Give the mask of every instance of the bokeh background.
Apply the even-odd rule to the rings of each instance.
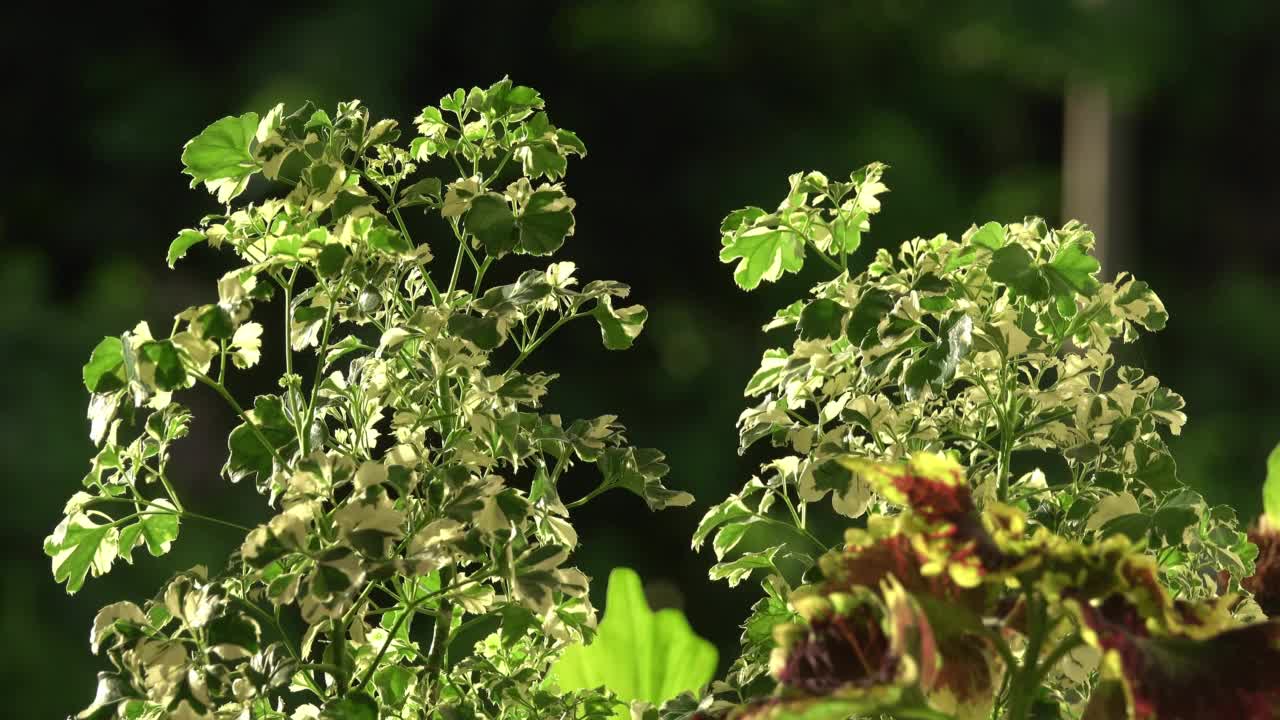
[[[560,334],[537,362],[561,372],[550,405],[570,417],[619,411],[635,442],[667,451],[674,484],[699,496],[695,507],[651,516],[632,495],[608,494],[579,513],[579,565],[601,580],[613,565],[633,565],[648,579],[654,600],[685,607],[695,627],[730,653],[754,590],[707,582],[710,552],[692,553],[687,540],[703,511],[746,480],[762,457],[737,457],[735,420],[744,403],[740,392],[768,341],[758,326],[817,279],[805,274],[748,296],[717,260],[719,219],[737,206],[776,204],[790,172],[817,168],[836,178],[874,159],[890,163],[890,193],[862,255],[916,236],[963,232],[972,222],[1078,215],[1101,230],[1108,272],[1128,268],[1158,289],[1173,317],[1167,331],[1141,341],[1135,357],[1187,398],[1190,423],[1173,445],[1183,477],[1211,498],[1255,517],[1264,458],[1280,436],[1280,247],[1276,233],[1280,198],[1280,4],[1261,0],[1038,2],[691,0],[478,3],[421,1],[401,6],[356,3],[307,7],[172,4],[162,9],[52,10],[46,17],[10,23],[0,40],[6,72],[3,191],[0,195],[0,558],[0,665],[8,717],[59,718],[90,701],[98,662],[88,653],[88,627],[96,608],[110,600],[146,598],[170,570],[199,562],[217,565],[237,538],[188,523],[172,556],[120,568],[69,599],[52,579],[40,545],[86,468],[90,453],[79,369],[96,341],[146,318],[165,327],[172,312],[210,297],[226,260],[198,251],[171,273],[162,260],[169,240],[214,206],[179,175],[181,145],[217,117],[312,99],[323,107],[358,96],[378,115],[407,120],[455,86],[487,85],[505,74],[542,91],[555,123],[579,132],[591,154],[570,166],[568,190],[578,200],[577,233],[565,249],[586,277],[624,279],[651,310],[650,326],[631,353],[607,354],[588,325]],[[180,491],[191,507],[253,523],[263,519],[250,487],[231,487],[217,476],[230,418],[215,399],[192,393],[198,422],[182,449]],[[261,373],[237,381],[241,393],[265,387],[276,368],[269,353]]]

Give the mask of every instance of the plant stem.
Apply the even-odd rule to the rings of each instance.
[[[427,688],[424,706],[431,707],[438,696],[438,687],[437,678],[443,666],[444,656],[451,628],[453,615],[453,605],[446,599],[441,601],[436,618],[431,647],[425,666],[425,676],[423,680]],[[441,588],[445,590],[452,581],[454,571],[450,568],[441,569]]]
[[[283,465],[288,466],[281,456],[276,448],[265,436],[257,425],[249,417],[245,411],[225,387],[222,383],[217,382],[202,374],[196,374],[196,379],[216,391],[240,417],[244,423],[248,426],[257,438],[271,453],[275,459]]]
[[[507,370],[507,372],[514,372],[525,360],[528,356],[561,327],[568,322],[572,320],[586,315],[587,313],[574,312],[573,314],[563,316],[558,320],[548,329],[546,333],[538,337],[525,348]]]

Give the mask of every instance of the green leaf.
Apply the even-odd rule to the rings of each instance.
[[[500,257],[513,249],[516,243],[515,218],[509,205],[503,196],[495,193],[486,193],[473,199],[464,219],[466,230],[476,237],[489,255]]]
[[[105,337],[94,349],[88,363],[83,367],[82,375],[85,386],[91,393],[110,392],[124,387],[126,381],[123,360],[123,346],[119,337]]]
[[[177,260],[183,258],[189,249],[194,246],[205,241],[206,237],[203,233],[192,229],[183,229],[178,235],[170,244],[167,255],[167,263],[170,268],[174,268]]]
[[[599,324],[604,345],[608,350],[622,350],[629,349],[642,330],[648,316],[647,310],[640,304],[614,310],[610,296],[602,296],[592,311],[593,316]]]
[[[709,576],[711,580],[727,579],[729,586],[734,587],[750,576],[753,571],[759,569],[768,570],[774,568],[773,559],[781,547],[773,547],[765,551],[745,553],[740,557],[728,562],[722,562],[715,565],[709,570]]]
[[[1079,242],[1073,241],[1060,248],[1048,265],[1045,266],[1045,273],[1054,287],[1056,295],[1070,297],[1074,294],[1093,296],[1100,288],[1100,282],[1094,277],[1100,270],[1100,263],[1085,251]]]
[[[994,251],[998,250],[1004,246],[1006,240],[1004,227],[998,223],[993,221],[985,224],[971,235],[968,243]]]
[[[518,248],[522,253],[539,256],[552,254],[562,246],[566,237],[573,233],[574,223],[573,210],[576,204],[558,188],[545,186],[531,194],[520,213],[517,224],[519,233]]]
[[[248,477],[255,476],[261,481],[271,476],[275,451],[279,451],[291,444],[296,438],[294,427],[285,415],[283,403],[278,395],[263,395],[256,398],[251,418],[261,434],[273,447],[266,446],[250,426],[243,423],[234,428],[228,438],[229,455],[222,472],[234,483]]]
[[[1266,476],[1263,488],[1263,503],[1265,516],[1271,523],[1273,527],[1280,527],[1280,444],[1269,455],[1266,465]]]
[[[320,714],[320,720],[379,720],[379,708],[377,702],[371,697],[364,693],[355,693],[328,702]]]
[[[915,399],[928,386],[944,386],[954,375],[960,360],[967,355],[972,344],[972,321],[966,314],[953,322],[945,335],[932,345],[906,369],[904,383],[908,399]]]
[[[388,665],[379,669],[373,676],[373,682],[384,705],[392,707],[401,707],[407,698],[407,692],[414,675],[408,668],[395,665]]]
[[[252,111],[237,117],[226,117],[210,125],[184,146],[182,157],[184,172],[192,177],[192,188],[202,181],[210,191],[218,193],[219,201],[225,203],[243,191],[248,179],[259,168],[250,150],[259,122],[259,116]]]
[[[46,555],[52,558],[52,570],[56,582],[66,582],[67,593],[74,593],[81,588],[86,577],[91,570],[96,577],[108,572],[117,555],[119,533],[112,524],[96,525],[87,515],[77,514],[65,518],[44,541],[43,548]]]
[[[450,333],[473,343],[482,350],[487,351],[495,349],[501,345],[504,338],[499,331],[497,318],[492,316],[477,317],[472,315],[459,313],[450,316],[447,325]]]
[[[1104,536],[1123,534],[1136,543],[1141,541],[1151,527],[1153,517],[1142,513],[1133,513],[1120,516],[1112,519],[1103,524],[1102,531]]]
[[[753,513],[739,497],[731,496],[730,498],[708,510],[701,520],[693,536],[691,545],[694,549],[698,549],[715,529],[721,525],[751,517]]]
[[[643,498],[651,510],[660,510],[670,507],[680,507],[690,505],[694,499],[690,493],[672,490],[662,485],[662,479],[669,470],[662,452],[648,448],[614,447],[605,450],[596,461],[607,486],[624,488]]]
[[[1048,285],[1043,275],[1028,252],[1019,244],[1005,246],[995,252],[988,270],[991,279],[1006,284],[1016,293],[1027,297],[1032,300],[1042,300],[1048,297]]]
[[[179,516],[173,506],[166,500],[154,500],[136,522],[125,527],[120,531],[119,544],[119,554],[127,560],[131,560],[132,551],[139,541],[144,542],[150,554],[155,557],[163,555],[169,551],[173,542],[179,535]]]
[[[447,666],[452,667],[462,660],[472,655],[477,644],[491,634],[499,630],[501,626],[502,617],[496,613],[490,613],[470,618],[464,622],[453,632],[447,651]]]
[[[615,568],[610,574],[604,616],[592,645],[574,645],[567,648],[551,669],[552,676],[562,690],[584,690],[604,686],[625,702],[644,701],[656,706],[684,692],[698,689],[712,680],[717,664],[717,651],[711,643],[695,634],[680,611],[668,608],[655,613],[647,605],[639,575],[627,568]],[[626,720],[631,716],[625,707],[614,713],[619,720]]]
[[[871,288],[861,296],[851,315],[846,332],[848,339],[856,346],[862,346],[869,340],[875,337],[876,330],[880,322],[892,309],[895,303],[893,296],[886,291],[879,288]]]
[[[734,272],[734,278],[739,287],[749,291],[755,289],[762,280],[776,282],[784,272],[797,273],[803,266],[804,254],[804,241],[796,234],[776,228],[759,227],[727,235],[722,239],[723,246],[719,256],[722,263],[728,263],[739,260]]]
[[[800,338],[806,340],[827,339],[834,338],[840,335],[845,311],[844,307],[835,301],[828,299],[816,299],[805,306],[801,313],[798,328]]]
[[[366,237],[370,247],[381,252],[389,254],[398,254],[409,253],[413,248],[408,239],[395,229],[385,226],[380,226],[371,229]]]
[[[177,349],[172,342],[167,340],[149,342],[142,345],[139,350],[139,355],[154,366],[154,379],[156,388],[162,391],[173,391],[185,387],[187,379],[187,374]]]

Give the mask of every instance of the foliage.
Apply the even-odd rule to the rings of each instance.
[[[595,640],[589,645],[574,645],[565,650],[552,668],[552,676],[563,690],[583,690],[604,686],[615,693],[620,700],[656,706],[682,693],[704,687],[712,678],[716,669],[717,653],[715,647],[694,633],[681,611],[669,607],[654,614],[647,604],[638,574],[626,568],[615,568],[610,575],[604,615],[597,629]],[[632,716],[627,708],[619,708],[615,715],[618,720],[626,720]]]
[[[1099,280],[1092,233],[1075,221],[1055,230],[1039,219],[971,227],[957,242],[943,235],[904,242],[896,255],[881,249],[862,273],[850,269],[850,260],[879,205],[884,165],[872,164],[838,183],[815,171],[791,176],[789,193],[773,213],[752,206],[729,214],[721,225],[723,262],[738,261],[734,277],[745,290],[800,270],[811,255],[837,274],[777,313],[764,330],[791,329],[792,345],[768,350],[745,392],[756,402],[739,417],[740,453],[765,439],[782,452],[736,493],[708,510],[692,539],[695,549],[710,539],[718,561],[710,575],[735,585],[755,574],[765,593],[744,625],[741,654],[709,702],[722,710],[768,694],[786,699],[798,690],[827,699],[736,711],[811,718],[891,711],[899,717],[1031,717],[1078,717],[1096,681],[1097,655],[1073,651],[1069,670],[1063,652],[1041,661],[1035,653],[1049,632],[1074,627],[1088,638],[1089,603],[1104,602],[1118,588],[1077,587],[1081,577],[1026,575],[1057,551],[1114,575],[1139,562],[1161,606],[1218,607],[1252,575],[1257,551],[1227,507],[1212,507],[1179,479],[1163,433],[1181,432],[1183,399],[1140,369],[1117,362],[1113,350],[1167,324],[1165,306],[1147,285],[1123,272],[1110,282]],[[791,636],[778,629],[799,624],[821,648],[827,635],[861,639],[889,657],[915,659],[871,668],[866,657],[809,656],[803,663],[835,669],[840,682],[795,680],[798,666],[778,665]],[[888,483],[884,464],[949,462],[944,496]],[[949,634],[967,628],[996,629],[997,660],[970,667],[972,658],[948,659]],[[829,493],[833,512],[857,523],[843,552],[815,534],[814,514]],[[861,578],[840,591],[853,595],[815,611],[809,601],[818,572],[833,583],[834,562]],[[986,588],[967,619],[929,616],[934,603],[954,604],[957,589]],[[893,539],[897,567],[852,570],[865,559],[855,550]],[[1052,607],[1051,625],[1032,629],[1008,602]],[[948,502],[959,503],[946,527],[911,521]],[[925,662],[964,676],[964,688],[935,683]],[[1248,601],[1229,605],[1236,619],[1257,619],[1259,606]],[[907,647],[937,640],[939,652],[922,659]],[[759,529],[781,528],[792,541],[767,543]],[[982,686],[977,705],[956,701],[976,683]],[[1081,609],[1067,612],[1062,593],[1077,593]],[[922,577],[923,588],[913,588],[903,574]],[[988,539],[981,525],[1004,528]],[[955,643],[973,649],[971,632]],[[1236,621],[1224,611],[1219,628]]]
[[[109,604],[96,618],[90,644],[112,662],[83,718],[320,718],[327,720],[423,717],[609,717],[618,701],[602,689],[559,690],[544,679],[563,648],[591,637],[596,626],[585,574],[565,563],[577,543],[569,512],[613,487],[635,492],[652,509],[690,504],[692,497],[662,485],[668,468],[660,451],[631,447],[614,415],[569,421],[540,409],[554,374],[524,370],[532,353],[569,321],[591,317],[608,349],[627,348],[646,323],[644,308],[620,306],[629,288],[612,280],[579,284],[574,263],[561,261],[488,284],[495,262],[509,256],[548,256],[574,232],[574,202],[561,183],[569,157],[586,154],[576,134],[552,125],[537,91],[503,80],[486,89],[458,90],[421,112],[407,148],[395,120],[374,121],[357,101],[342,103],[332,115],[311,105],[220,119],[187,144],[182,155],[186,173],[227,207],[179,233],[168,250],[170,266],[201,245],[230,250],[241,263],[217,282],[217,301],[178,312],[168,334],[155,334],[146,322],[98,344],[84,368],[92,440],[100,450],[44,549],[70,593],[143,547],[156,557],[169,551],[186,522],[210,522],[245,534],[240,548],[220,571],[197,567],[177,574],[150,601]],[[193,414],[178,400],[201,386],[229,404],[241,421],[228,436],[224,478],[254,485],[270,510],[252,529],[189,510],[170,480],[174,445],[188,433]],[[264,337],[261,310],[274,301],[284,326],[278,391],[243,400],[230,389],[229,376],[261,362]],[[570,503],[561,500],[557,482],[576,463],[594,463],[602,477],[596,490]],[[453,264],[443,276],[431,273],[432,247],[409,233],[412,219],[422,235],[456,242]],[[449,183],[428,174],[457,172]]]

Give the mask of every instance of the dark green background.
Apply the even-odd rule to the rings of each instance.
[[[674,486],[694,491],[698,505],[651,516],[634,496],[605,496],[575,517],[584,541],[576,559],[596,579],[616,564],[637,567],[663,602],[684,605],[695,627],[731,652],[753,590],[706,582],[711,555],[690,552],[687,540],[703,510],[748,478],[761,457],[738,458],[735,427],[743,387],[767,343],[758,326],[817,277],[806,275],[750,295],[738,291],[717,256],[719,219],[736,206],[777,203],[789,172],[813,168],[837,177],[874,159],[890,163],[889,194],[871,235],[872,246],[1037,213],[1059,223],[1063,92],[1068,80],[1104,83],[1132,129],[1126,210],[1132,230],[1123,240],[1127,266],[1158,289],[1173,316],[1168,331],[1140,343],[1135,356],[1187,398],[1191,423],[1173,443],[1183,477],[1248,518],[1256,515],[1264,455],[1280,437],[1280,245],[1277,241],[1280,4],[1269,2],[967,2],[603,1],[586,2],[464,3],[312,8],[193,6],[167,10],[60,11],[36,18],[9,18],[2,47],[7,76],[0,223],[0,467],[4,480],[0,653],[8,717],[61,717],[90,701],[97,662],[87,647],[89,622],[99,605],[120,598],[144,599],[172,569],[203,561],[216,566],[237,538],[189,524],[171,556],[120,568],[69,599],[53,581],[39,546],[85,470],[90,453],[79,369],[96,340],[146,318],[163,328],[174,311],[209,298],[226,259],[199,250],[173,273],[162,262],[168,241],[214,205],[179,176],[180,145],[218,117],[311,98],[323,106],[358,96],[378,115],[408,120],[453,87],[488,84],[504,75],[542,90],[555,123],[579,132],[591,154],[570,166],[568,190],[578,200],[577,233],[565,250],[586,277],[623,279],[652,311],[648,330],[631,353],[607,354],[587,324],[560,334],[534,365],[561,372],[550,406],[570,416],[618,411],[636,443],[668,451]],[[256,522],[264,516],[249,487],[230,487],[217,476],[230,418],[211,396],[191,395],[198,422],[181,452],[181,493],[197,511]],[[266,387],[279,362],[272,355],[234,391]],[[570,478],[569,498],[589,482],[585,474]]]

